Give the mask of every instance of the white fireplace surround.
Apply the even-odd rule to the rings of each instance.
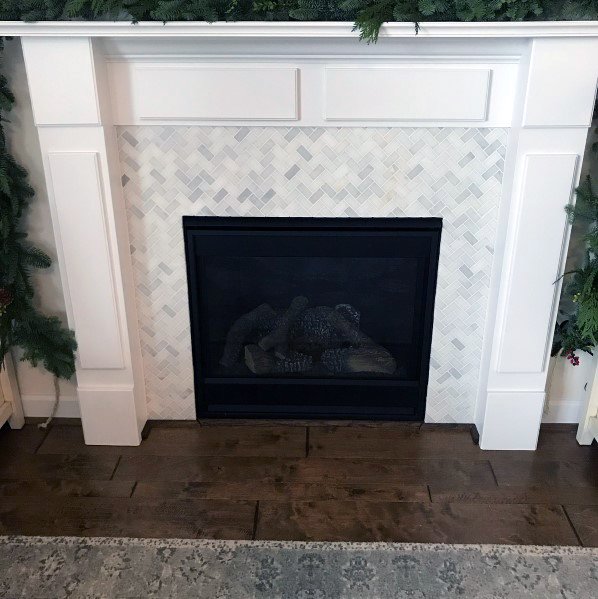
[[[115,128],[153,125],[291,127],[506,128],[508,136],[484,330],[474,419],[483,449],[535,449],[545,396],[549,354],[560,288],[555,282],[566,255],[569,232],[562,206],[573,199],[591,118],[598,77],[598,23],[426,23],[415,37],[412,24],[386,25],[376,46],[359,42],[349,23],[139,23],[0,23],[0,34],[21,37],[35,121],[41,148],[69,322],[78,339],[77,391],[86,443],[136,446],[148,416],[127,222]]]

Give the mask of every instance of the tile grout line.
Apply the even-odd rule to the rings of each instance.
[[[113,470],[109,480],[113,480],[114,476],[119,465],[121,461],[122,457],[122,455],[119,455],[116,463]]]
[[[575,527],[569,515],[565,506],[565,505],[561,504],[560,506],[565,515],[566,518],[573,531],[574,534],[580,546],[584,547],[584,544]]]
[[[256,539],[257,528],[259,517],[259,506],[260,502],[258,499],[256,502],[254,517],[252,535],[252,540]]]

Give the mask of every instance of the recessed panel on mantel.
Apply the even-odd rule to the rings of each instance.
[[[507,300],[497,363],[497,373],[541,373],[545,370],[552,337],[551,321],[558,298],[559,287],[555,283],[558,279],[567,231],[567,220],[564,207],[571,199],[576,179],[578,156],[574,154],[528,154],[524,157],[522,179],[519,189],[519,212],[517,220],[517,241],[513,253],[516,258],[510,268],[508,287],[510,291]],[[545,244],[536,242],[540,229],[544,238],[554,240],[548,249]]]
[[[483,121],[487,118],[491,71],[484,68],[424,67],[398,66],[345,66],[327,68],[325,78],[325,120],[346,121],[366,120],[377,121]]]
[[[65,271],[78,347],[78,357],[81,369],[123,369],[124,362],[118,313],[114,298],[115,290],[106,230],[103,192],[100,175],[99,156],[96,152],[52,152],[47,154],[54,198],[60,230],[60,242],[63,250]]]
[[[297,69],[288,67],[249,67],[177,65],[138,66],[134,69],[132,90],[136,113],[141,121],[150,120],[296,120],[298,116],[297,97]]]

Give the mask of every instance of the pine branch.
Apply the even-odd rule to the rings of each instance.
[[[31,282],[32,270],[45,269],[51,266],[51,259],[44,251],[27,242],[27,235],[22,229],[22,217],[34,193],[27,181],[27,173],[10,155],[2,127],[4,114],[12,108],[14,99],[5,77],[0,75],[0,367],[7,353],[15,346],[23,350],[23,359],[35,365],[39,364],[57,377],[68,379],[74,375],[76,343],[74,333],[63,326],[58,318],[41,314],[33,305],[34,288]],[[43,3],[26,1],[27,10],[41,10]],[[83,9],[83,2],[75,4],[70,0],[69,10],[75,12]]]

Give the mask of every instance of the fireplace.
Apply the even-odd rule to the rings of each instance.
[[[280,300],[258,297],[230,311],[220,331],[208,330],[214,298],[201,299],[206,279],[193,257],[195,371],[192,353],[181,217],[187,215],[242,217],[442,217],[442,248],[439,259],[425,420],[431,423],[476,423],[482,449],[534,450],[546,398],[550,348],[561,282],[556,284],[570,236],[563,207],[578,183],[596,91],[598,34],[596,26],[588,23],[427,23],[423,36],[414,36],[408,23],[388,24],[378,44],[364,46],[344,23],[200,23],[139,23],[4,23],[4,35],[20,35],[42,160],[37,172],[44,174],[69,325],[76,331],[78,346],[76,388],[67,415],[81,414],[87,444],[138,445],[147,419],[195,419],[195,395],[199,396],[200,414],[266,413],[290,411],[319,395],[329,403],[348,398],[380,414],[373,395],[391,383],[395,408],[415,384],[424,403],[427,341],[414,354],[421,357],[419,379],[386,381],[383,374],[321,377],[246,373],[235,377],[217,373],[228,331],[236,319],[266,302],[276,313],[288,309],[295,297],[307,297],[309,307],[347,305],[359,310],[359,330],[401,364],[390,340],[380,336],[358,298],[318,298],[304,285]],[[201,225],[215,234],[198,237],[198,265],[207,242],[227,232]],[[341,250],[340,232],[323,231],[327,249]],[[54,396],[30,397],[48,414]],[[589,411],[579,437],[588,443]],[[219,334],[211,354],[206,336]]]
[[[183,218],[187,264],[197,417],[323,418],[417,420],[424,418],[440,238],[442,220],[438,218],[242,218],[188,216]]]

